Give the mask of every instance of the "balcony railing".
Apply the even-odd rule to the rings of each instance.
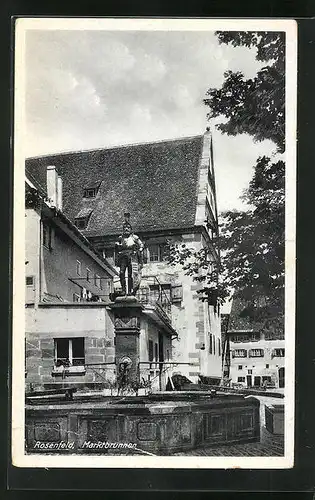
[[[139,302],[145,305],[151,305],[155,307],[165,318],[169,322],[171,322],[171,301],[168,295],[166,290],[160,282],[156,276],[144,276],[141,281],[141,285],[136,295]],[[171,293],[170,292],[170,288],[166,289]]]

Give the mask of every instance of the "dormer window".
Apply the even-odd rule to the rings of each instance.
[[[85,209],[80,210],[80,212],[75,216],[74,223],[77,228],[81,230],[82,230],[86,229],[89,221],[89,219],[93,210],[88,208],[83,208]]]
[[[87,226],[88,222],[87,218],[76,218],[75,220],[75,224],[77,228],[81,230],[81,229],[85,229]]]
[[[84,189],[83,196],[85,198],[95,198],[97,194],[99,189],[100,183],[92,185]]]
[[[97,192],[96,188],[92,188],[90,189],[86,189],[85,188],[83,197],[86,198],[92,198],[96,197]]]

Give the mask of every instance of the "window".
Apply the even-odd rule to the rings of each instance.
[[[97,193],[97,188],[96,187],[92,188],[84,189],[84,192],[83,197],[86,198],[95,198]]]
[[[250,374],[252,374],[252,369],[248,369],[248,374],[252,375]]]
[[[81,366],[85,364],[84,338],[85,337],[79,337],[75,338],[62,338],[54,339],[55,355],[55,362],[56,366]]]
[[[154,245],[153,244],[148,246],[149,262],[155,262],[159,261],[159,247],[156,243],[156,245]]]
[[[268,369],[269,368],[269,364],[266,364],[266,368]]]
[[[212,335],[210,332],[209,337],[209,353],[212,354]]]
[[[252,349],[250,350],[249,351],[249,357],[263,357],[264,355],[264,350],[262,349]]]
[[[247,357],[247,353],[246,349],[236,349],[232,351],[232,357],[235,358],[242,358]]]
[[[81,300],[81,296],[79,294],[75,293],[73,295],[73,302],[80,302]]]
[[[107,248],[103,250],[103,258],[110,259],[114,261],[115,261],[115,252],[114,248]]]
[[[94,277],[94,285],[99,288],[101,288],[101,280],[99,275],[95,274]]]
[[[218,353],[220,357],[221,355],[221,341],[219,337],[218,339]]]
[[[213,336],[213,353],[215,356],[216,352],[216,338],[217,337]]]
[[[44,222],[43,221],[42,228],[42,240],[43,246],[44,246],[49,249],[53,248],[52,247],[52,227],[46,223]]]
[[[154,356],[153,353],[153,341],[151,340],[149,340],[148,347],[148,353],[149,361],[153,361]]]
[[[166,244],[149,244],[147,247],[147,260],[150,262],[154,262],[165,261],[167,257],[167,248]]]
[[[88,224],[90,216],[91,216],[93,209],[89,208],[83,208],[77,214],[74,219],[74,223],[78,229],[82,230],[86,228]]]
[[[88,218],[86,217],[82,217],[80,218],[76,218],[74,222],[76,227],[81,230],[86,229],[88,222]]]
[[[87,268],[86,271],[86,278],[88,282],[90,281],[91,277],[91,272],[89,268]]]
[[[237,381],[240,382],[245,382],[245,377],[238,377]]]
[[[25,281],[26,287],[25,294],[25,298],[26,304],[33,304],[35,301],[35,277],[33,276],[26,276]]]
[[[158,349],[158,343],[156,343],[154,344],[155,350],[154,355],[155,361],[158,361],[159,360]]]
[[[150,301],[153,303],[161,299],[160,287],[157,285],[152,285],[149,287],[150,293]]]
[[[26,276],[26,286],[33,286],[34,284],[34,276]]]
[[[243,365],[238,365],[238,370],[242,370],[243,369]]]
[[[81,263],[78,259],[76,262],[76,271],[77,275],[79,275],[80,277],[81,273]]]
[[[274,349],[272,353],[272,357],[284,357],[285,355],[285,349],[283,348],[278,348]]]

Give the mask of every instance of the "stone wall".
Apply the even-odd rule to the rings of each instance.
[[[107,380],[112,380],[115,372],[115,365],[89,367],[88,365],[94,363],[114,363],[115,359],[114,330],[113,319],[105,307],[95,303],[87,304],[66,304],[59,306],[48,304],[37,309],[31,308],[26,308],[26,386],[29,390],[31,386],[38,388],[45,388],[72,385],[86,387],[102,386]],[[52,374],[54,367],[54,339],[63,338],[71,339],[76,337],[84,337],[85,362],[86,370],[85,374],[76,375],[72,373],[63,378]]]

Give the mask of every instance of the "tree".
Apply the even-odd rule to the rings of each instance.
[[[213,295],[213,291],[217,288],[217,298],[222,302],[233,289],[244,305],[241,314],[249,320],[269,325],[273,323],[282,326],[284,306],[284,210],[285,192],[284,187],[285,165],[283,160],[272,162],[270,158],[260,157],[254,167],[254,174],[248,188],[242,198],[251,207],[245,211],[230,211],[223,213],[219,239],[213,243],[221,252],[221,262],[213,267],[209,261],[210,252],[206,249],[197,252],[182,245],[174,247],[170,255],[170,263],[181,263],[185,272],[201,283],[200,297],[204,299]],[[268,62],[267,66],[261,69],[253,79],[245,80],[242,72],[225,72],[225,81],[220,89],[209,89],[204,103],[210,107],[208,118],[222,116],[228,120],[216,125],[220,131],[229,135],[246,133],[251,135],[256,142],[268,139],[273,141],[278,152],[283,152],[285,148],[284,122],[285,118],[285,75],[284,66],[285,42],[283,33],[255,32],[217,32],[220,43],[230,44],[235,47],[240,46],[253,47],[257,49],[256,59]]]
[[[285,189],[284,180],[285,165],[282,159],[273,164],[268,157],[260,157],[257,162],[254,175],[247,190],[243,196],[244,200],[250,204],[252,208],[246,211],[231,211],[224,213],[220,236],[220,245],[222,252],[222,265],[224,269],[225,283],[234,289],[239,298],[247,305],[241,313],[254,321],[259,321],[275,319],[283,314],[284,302],[284,221],[285,217],[284,208]]]
[[[222,122],[216,126],[221,132],[231,135],[246,133],[252,136],[256,142],[269,139],[275,143],[279,152],[284,152],[285,142],[285,67],[284,63],[285,47],[284,34],[275,32],[216,32],[220,43],[230,44],[234,47],[238,46],[255,47],[257,51],[256,58],[260,61],[269,62],[269,64],[261,69],[253,79],[245,79],[241,72],[228,71],[224,74],[225,80],[220,89],[210,88],[207,92],[208,98],[204,99],[204,103],[211,108],[207,115],[209,119],[220,116],[224,117],[228,120]]]

